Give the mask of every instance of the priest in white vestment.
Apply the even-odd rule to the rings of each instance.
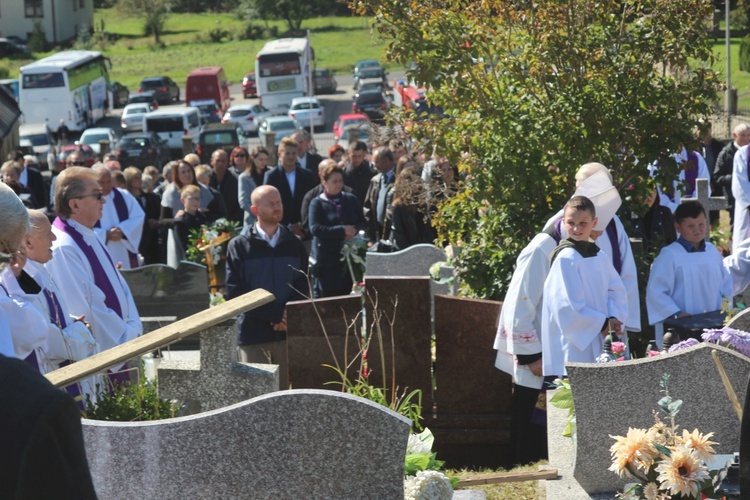
[[[667,193],[663,189],[659,188],[660,201],[661,205],[669,208],[673,213],[680,204],[683,198],[688,198],[695,197],[696,179],[706,179],[710,181],[711,177],[709,170],[705,161],[701,154],[696,151],[689,151],[683,146],[680,151],[671,155],[680,168],[677,180],[673,181],[671,188],[671,193]],[[710,194],[710,184],[709,186],[709,196]],[[651,166],[652,169],[657,167]]]
[[[733,295],[741,295],[750,285],[750,238],[746,238],[737,245],[732,254],[723,258],[723,263],[732,280],[733,286]]]
[[[135,198],[126,190],[113,187],[111,171],[105,166],[100,164],[92,168],[99,176],[99,182],[105,202],[100,220],[94,228],[96,234],[106,247],[118,268],[129,269],[139,267],[138,250],[142,235],[145,213]]]
[[[657,347],[661,347],[664,320],[671,318],[678,318],[720,310],[725,299],[729,301],[730,307],[733,294],[733,286],[732,279],[725,268],[721,254],[710,242],[704,241],[706,230],[706,216],[702,205],[696,201],[682,203],[675,212],[676,228],[680,236],[677,241],[663,248],[652,264],[647,287],[646,301],[650,325],[655,325]]]
[[[739,252],[739,246],[742,242],[750,237],[750,174],[748,148],[748,144],[738,149],[734,157],[732,177],[731,183],[732,193],[735,198],[734,219],[732,239],[733,243],[732,253],[735,254]]]
[[[94,228],[102,213],[102,208],[105,204],[98,174],[89,169],[78,167],[69,167],[59,175],[56,182],[55,209],[57,216],[53,224],[53,231],[57,239],[53,245],[53,258],[44,265],[54,281],[64,287],[66,300],[71,313],[77,316],[85,315],[97,344],[97,352],[104,351],[138,337],[142,332],[142,325],[132,295],[126,282],[117,269],[114,261],[95,233]]]

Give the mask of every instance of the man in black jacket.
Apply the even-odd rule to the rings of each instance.
[[[716,188],[712,193],[713,196],[717,196],[726,195],[729,207],[730,224],[733,224],[735,200],[732,191],[732,178],[734,157],[739,148],[750,143],[750,127],[746,124],[742,123],[735,126],[733,133],[733,140],[724,147],[719,154],[713,172],[713,182]]]
[[[301,223],[302,219],[301,212],[302,204],[305,196],[318,182],[317,171],[313,173],[299,166],[297,144],[292,138],[284,138],[281,142],[278,153],[279,159],[279,165],[267,171],[264,178],[264,185],[270,185],[276,187],[280,194],[283,205],[283,218],[281,222],[298,237],[304,239],[304,234]]]
[[[243,234],[232,239],[228,246],[226,278],[227,297],[231,299],[258,288],[262,288],[272,293],[275,298],[273,302],[240,315],[238,319],[238,349],[241,362],[278,364],[280,389],[286,389],[288,385],[286,358],[286,317],[285,306],[288,301],[304,299],[303,294],[307,289],[308,256],[303,243],[288,229],[280,224],[283,217],[283,207],[279,191],[272,186],[263,185],[257,188],[251,194],[251,211],[257,216],[257,222],[245,230]]]
[[[376,173],[366,158],[367,152],[367,145],[362,141],[357,141],[350,144],[348,149],[349,153],[349,162],[344,168],[344,181],[345,185],[351,188],[363,206],[372,179]]]
[[[309,150],[310,144],[310,137],[305,131],[299,131],[292,134],[291,138],[298,143],[298,160],[301,167],[315,174],[317,179],[317,175],[318,167],[323,158],[322,156]]]

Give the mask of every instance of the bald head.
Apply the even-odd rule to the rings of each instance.
[[[258,219],[258,223],[265,232],[270,235],[274,233],[276,228],[283,218],[283,206],[279,191],[274,186],[264,185],[256,188],[251,195],[251,200],[252,204],[251,209],[252,213],[256,215]]]

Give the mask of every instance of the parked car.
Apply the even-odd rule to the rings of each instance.
[[[350,127],[355,127],[368,122],[367,116],[363,114],[343,114],[336,120],[333,126],[333,134],[336,139],[340,139],[345,130]]]
[[[51,131],[47,123],[39,123],[37,124],[22,124],[19,128],[19,147],[29,150],[37,157],[37,162],[43,170],[47,168],[47,155],[51,147],[55,142],[53,139]]]
[[[293,119],[300,123],[304,128],[310,128],[312,123],[312,128],[316,130],[322,130],[325,126],[325,109],[320,103],[316,97],[300,97],[293,99],[288,114],[289,118]]]
[[[27,41],[19,37],[14,35],[11,35],[6,37],[7,39],[23,52],[29,53],[28,52],[28,46]]]
[[[259,124],[266,118],[270,117],[272,113],[266,108],[258,103],[254,105],[236,105],[229,108],[222,119],[222,123],[227,123],[231,122],[240,124],[243,129],[246,133],[258,133]]]
[[[143,126],[142,121],[143,116],[153,110],[151,108],[147,103],[137,103],[135,104],[130,104],[126,105],[122,113],[121,124],[122,129],[126,132],[141,131]]]
[[[86,162],[86,167],[90,168],[97,160],[96,155],[89,145],[76,143],[74,144],[69,144],[61,146],[58,155],[59,164],[65,164],[68,156],[74,151],[78,151],[84,155]]]
[[[343,129],[341,137],[336,139],[336,143],[342,143],[345,145],[349,144],[353,140],[355,131],[356,133],[356,141],[362,141],[368,144],[370,143],[373,132],[370,122],[368,122],[352,125]]]
[[[123,167],[134,166],[138,167],[142,169],[149,165],[153,165],[160,169],[170,160],[170,153],[168,145],[165,141],[161,139],[153,132],[138,132],[128,134],[123,136],[116,151],[118,159]]]
[[[361,68],[357,73],[354,78],[353,85],[353,89],[357,90],[361,81],[367,79],[372,79],[379,78],[377,79],[387,80],[387,74],[385,69],[378,65],[379,66],[373,66]]]
[[[272,116],[265,119],[261,124],[259,128],[258,134],[261,138],[261,142],[265,145],[264,136],[267,132],[275,132],[275,144],[279,145],[283,137],[290,136],[301,129],[301,125],[295,120],[286,116]]]
[[[158,102],[163,104],[167,104],[173,101],[178,102],[180,99],[180,90],[178,85],[170,78],[166,76],[157,76],[155,77],[148,77],[141,80],[139,87],[139,92],[148,91],[153,91]]]
[[[337,89],[337,82],[334,77],[332,72],[326,68],[314,69],[313,78],[315,94],[334,94]]]
[[[257,97],[257,90],[255,74],[254,72],[248,72],[244,77],[242,81],[242,89],[244,98],[253,97]]]
[[[116,151],[118,139],[113,129],[105,127],[99,127],[97,128],[90,128],[85,130],[82,134],[78,142],[80,143],[89,145],[97,156],[101,156],[101,146],[99,142],[101,140],[108,140],[110,143],[110,151]]]
[[[129,97],[130,93],[128,88],[119,82],[115,81],[110,83],[110,90],[112,94],[112,108],[121,108],[125,106],[128,102]]]
[[[6,57],[18,54],[28,54],[28,50],[24,50],[17,45],[12,41],[6,38],[0,38],[0,57]]]
[[[191,101],[188,105],[199,109],[202,121],[204,125],[210,123],[221,123],[221,116],[219,107],[214,100],[201,100],[197,101]]]
[[[246,138],[242,128],[239,124],[231,122],[229,123],[220,123],[208,124],[200,131],[196,152],[200,157],[202,163],[210,163],[211,154],[218,149],[224,149],[229,155],[235,147],[240,145],[246,146]]]
[[[352,72],[354,77],[356,78],[361,70],[365,68],[380,67],[380,61],[373,59],[368,59],[366,60],[359,60],[356,62]]]
[[[389,101],[383,92],[376,90],[369,90],[359,92],[353,104],[353,112],[366,115],[370,120],[380,122],[384,120],[385,115],[389,108]]]
[[[126,104],[127,105],[131,104],[144,103],[148,104],[153,110],[159,108],[159,104],[153,91],[143,91],[145,92],[131,93],[129,95]]]

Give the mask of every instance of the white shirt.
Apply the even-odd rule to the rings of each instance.
[[[260,227],[260,225],[256,222],[255,226],[258,234],[268,243],[271,248],[275,248],[277,244],[279,239],[280,231],[278,227],[272,238]]]
[[[748,145],[739,148],[734,156],[732,178],[731,182],[732,193],[735,198],[735,206],[733,232],[733,244],[732,253],[737,253],[741,242],[750,237],[750,212],[747,207],[750,207],[750,179],[748,171]]]
[[[295,169],[290,172],[284,171],[287,181],[289,185],[292,196],[294,196],[296,180],[296,166]]]
[[[37,348],[45,344],[47,333],[47,319],[27,302],[13,298],[11,291],[19,287],[9,265],[0,274],[0,319],[0,354],[21,359],[25,359]]]
[[[106,201],[103,207],[100,222],[100,227],[93,229],[102,243],[106,243],[106,247],[115,263],[120,265],[122,269],[131,269],[129,251],[137,255],[143,229],[145,214],[137,200],[127,191],[114,187],[111,192],[103,197]],[[114,192],[115,188],[122,195],[128,210],[128,218],[123,221],[119,220],[114,202]],[[123,232],[124,236],[120,241],[106,241],[107,231],[115,226]]]

